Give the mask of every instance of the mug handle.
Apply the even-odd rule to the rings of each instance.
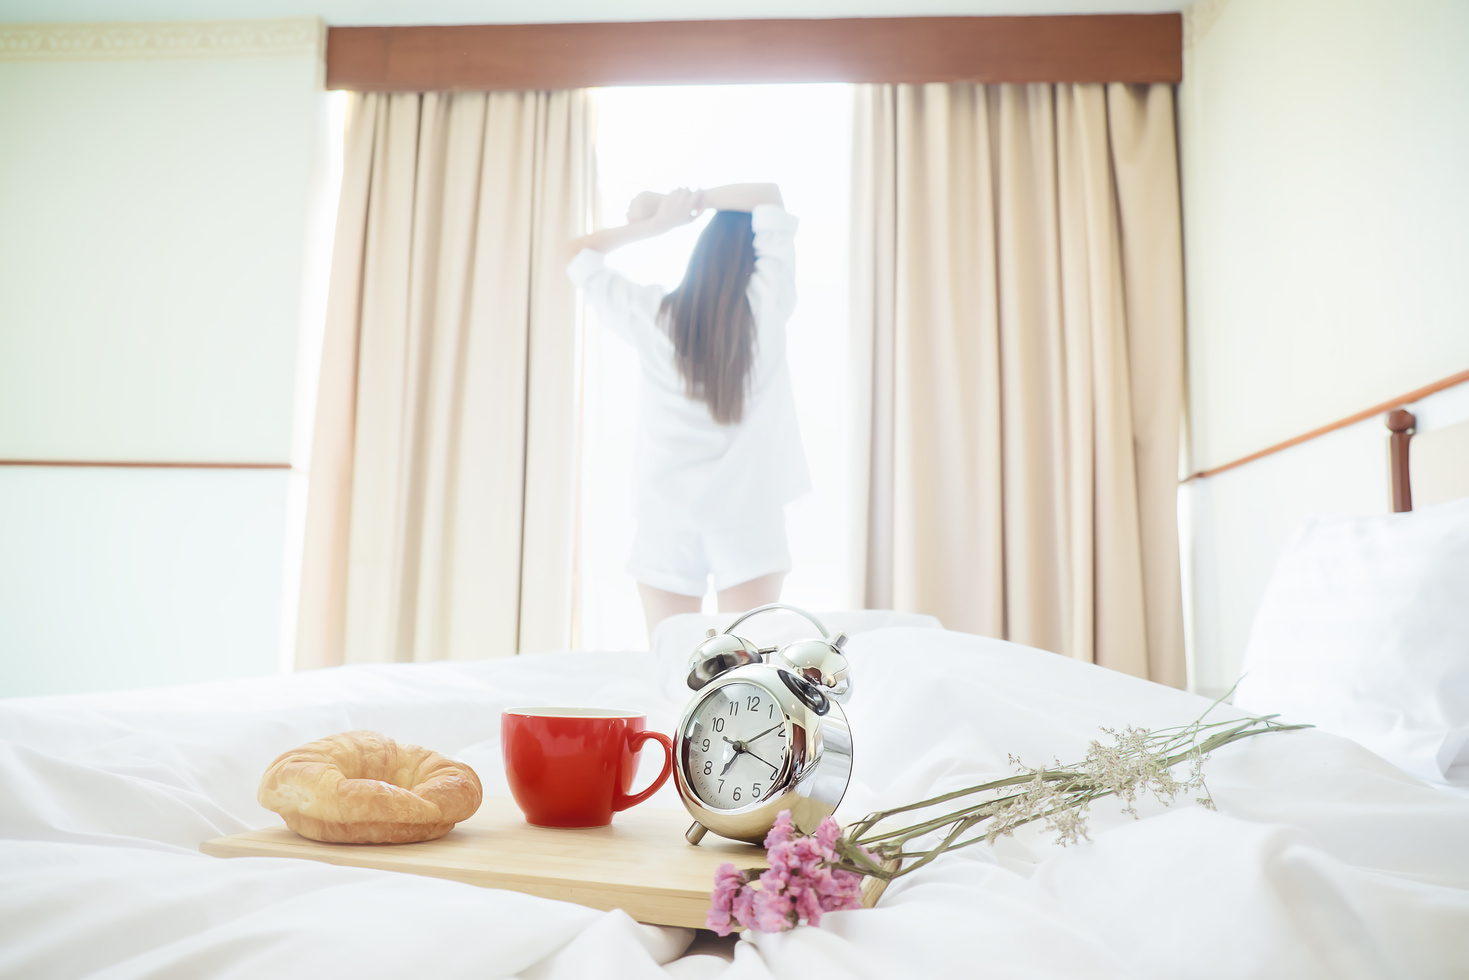
[[[622,811],[645,801],[664,785],[672,772],[673,756],[672,742],[669,737],[658,732],[649,730],[642,730],[629,735],[630,748],[635,754],[648,739],[658,740],[664,750],[664,763],[660,773],[650,786],[641,792],[634,795],[630,795],[618,792],[613,802],[613,811]]]

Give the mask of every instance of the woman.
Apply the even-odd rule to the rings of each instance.
[[[643,377],[638,446],[637,530],[627,570],[638,582],[649,632],[667,615],[698,611],[712,576],[720,611],[739,611],[777,600],[790,564],[783,505],[810,489],[786,359],[785,326],[795,306],[793,237],[798,220],[784,211],[778,187],[771,184],[738,184],[697,191],[680,188],[665,195],[646,191],[631,202],[626,225],[601,230],[574,241],[568,272],[604,323],[638,351]],[[615,248],[686,225],[709,207],[717,212],[699,237],[681,284],[669,294],[656,285],[638,285],[606,267],[604,256]]]

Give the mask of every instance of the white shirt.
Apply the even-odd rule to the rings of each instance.
[[[740,422],[728,426],[715,422],[706,403],[686,396],[686,382],[676,366],[673,342],[656,318],[666,291],[657,285],[638,285],[605,265],[605,255],[587,248],[571,261],[567,272],[605,324],[637,350],[643,374],[637,453],[637,518],[693,528],[724,527],[779,515],[781,506],[810,490],[810,479],[798,426],[787,360],[785,327],[796,305],[794,233],[799,221],[776,205],[760,205],[752,211],[756,263],[747,292],[756,328],[755,348]]]

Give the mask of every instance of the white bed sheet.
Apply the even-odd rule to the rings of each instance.
[[[367,727],[459,757],[476,767],[489,793],[507,795],[499,761],[499,710],[512,704],[563,703],[642,708],[654,726],[669,732],[684,701],[681,658],[645,653],[562,653],[486,662],[340,668],[278,678],[137,692],[0,701],[0,976],[403,978],[772,977],[1452,977],[1469,975],[1469,799],[1427,786],[1345,739],[1313,731],[1259,737],[1220,750],[1206,768],[1218,813],[1187,803],[1141,806],[1141,821],[1103,805],[1093,813],[1091,842],[1063,850],[1037,830],[949,856],[891,886],[876,909],[832,914],[820,927],[738,941],[636,924],[628,916],[445,881],[281,859],[214,859],[197,853],[199,841],[278,822],[254,802],[257,779],[278,752],[331,732]],[[897,627],[858,634],[848,646],[858,687],[849,708],[856,745],[855,779],[840,814],[847,817],[1006,773],[1009,752],[1033,762],[1079,759],[1099,727],[1187,723],[1207,705],[1203,699],[1029,648],[957,633]],[[648,805],[679,806],[669,786]]]

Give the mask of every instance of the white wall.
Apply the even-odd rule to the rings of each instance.
[[[1186,15],[1189,36],[1179,103],[1186,245],[1191,471],[1206,469],[1315,428],[1469,367],[1469,127],[1469,3],[1451,0],[1204,0]],[[1225,689],[1235,680],[1256,606],[1289,528],[1308,512],[1366,513],[1387,511],[1386,431],[1376,419],[1185,488],[1183,508],[1193,685],[1205,693]],[[1420,422],[1428,428],[1469,416],[1469,398],[1451,391],[1422,406]]]
[[[299,348],[319,316],[319,290],[308,267],[320,260],[329,125],[326,94],[319,87],[319,23],[170,26],[167,46],[153,24],[94,33],[113,47],[163,48],[158,57],[95,55],[100,41],[59,54],[35,49],[0,63],[0,459],[290,463],[302,448],[293,442]],[[273,672],[280,662],[292,477],[287,472],[0,467],[0,696],[133,686]]]
[[[248,472],[17,468],[0,470],[0,505],[7,516],[0,523],[0,695],[115,689],[270,673],[276,668],[286,506],[285,475],[274,472]]]

